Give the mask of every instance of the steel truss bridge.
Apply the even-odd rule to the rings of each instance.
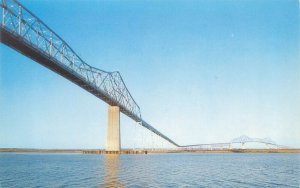
[[[126,115],[139,124],[174,145],[180,146],[166,136],[142,119],[140,108],[130,93],[123,80],[119,72],[108,72],[94,67],[88,64],[78,56],[75,52],[64,40],[37,17],[26,8],[18,2],[14,0],[1,0],[1,17],[0,40],[2,43],[12,48],[40,64],[57,73],[74,83],[108,104],[112,106],[118,106],[121,112]]]
[[[8,46],[31,59],[62,76],[112,106],[118,106],[121,112],[126,115],[139,124],[180,149],[230,148],[231,145],[236,143],[243,144],[250,142],[264,143],[264,144],[281,147],[270,139],[266,139],[250,138],[246,136],[239,137],[227,143],[201,144],[181,146],[166,136],[142,119],[140,108],[130,93],[118,71],[114,72],[108,72],[94,67],[88,64],[78,56],[75,52],[64,40],[37,17],[21,4],[15,0],[0,0],[1,15],[0,42]]]
[[[239,144],[242,146],[247,143],[259,143],[264,144],[267,146],[271,146],[280,149],[284,148],[288,148],[289,147],[279,145],[275,143],[272,139],[268,138],[262,138],[264,139],[258,138],[251,138],[245,135],[243,135],[234,139],[229,142],[221,143],[202,144],[189,145],[183,146],[179,146],[183,149],[187,149],[191,150],[196,149],[213,149],[231,149],[234,144]]]

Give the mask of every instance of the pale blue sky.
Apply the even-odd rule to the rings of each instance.
[[[299,31],[299,0],[257,1],[253,0],[239,1],[220,0],[212,1],[115,1],[20,1],[57,33],[90,65],[109,71],[120,71],[131,93],[141,108],[143,118],[159,130],[180,144],[225,142],[244,134],[254,138],[270,137],[279,144],[300,147],[300,86]],[[0,147],[67,148],[104,148],[107,117],[106,104],[72,83],[11,49],[1,44],[0,83]],[[134,122],[122,115],[122,138],[125,146],[133,146],[135,135],[139,133]]]

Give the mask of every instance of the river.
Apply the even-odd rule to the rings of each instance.
[[[110,187],[300,187],[300,153],[191,153],[169,154],[127,155],[103,155],[87,154],[65,153],[0,153],[0,187]]]

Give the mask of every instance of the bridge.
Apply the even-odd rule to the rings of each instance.
[[[99,69],[88,64],[80,57],[76,53],[62,38],[51,29],[41,20],[16,0],[1,0],[1,16],[0,41],[6,45],[65,78],[82,88],[103,101],[108,104],[108,124],[107,143],[106,150],[119,152],[121,148],[120,133],[120,111],[124,114],[147,129],[165,140],[175,146],[180,146],[146,122],[142,117],[140,108],[132,96],[125,84],[119,71],[110,72]]]
[[[264,144],[268,147],[273,147],[277,149],[281,149],[288,148],[287,146],[284,146],[276,144],[272,139],[268,138],[252,138],[245,135],[243,135],[241,136],[236,138],[231,140],[232,141],[221,143],[216,143],[204,144],[200,144],[190,145],[180,146],[180,148],[191,150],[197,150],[202,149],[206,150],[223,149],[232,149],[233,145],[235,145],[236,144],[241,146],[242,149],[246,143],[255,143]]]
[[[142,117],[140,107],[134,99],[126,86],[121,75],[118,71],[112,72],[105,71],[87,64],[62,38],[51,29],[41,20],[16,0],[0,0],[1,14],[0,42],[6,45],[72,82],[101,100],[108,104],[108,124],[106,144],[106,151],[113,152],[120,152],[121,148],[120,117],[120,111],[135,122],[179,149],[194,148],[198,149],[205,148],[230,148],[234,144],[240,144],[244,145],[245,143],[254,142],[280,147],[270,139],[264,139],[250,138],[246,136],[242,136],[227,143],[199,144],[181,146],[160,132],[148,123]]]

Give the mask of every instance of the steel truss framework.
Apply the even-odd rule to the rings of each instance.
[[[256,138],[251,138],[245,135],[243,135],[239,137],[232,140],[231,141],[230,143],[232,144],[237,143],[246,144],[244,143],[254,142],[267,144],[272,145],[277,145],[272,139],[268,138],[262,138],[264,139]]]
[[[234,139],[229,142],[225,143],[221,143],[203,144],[197,144],[193,145],[179,146],[185,149],[215,149],[213,148],[221,149],[219,148],[226,149],[230,149],[233,144],[240,144],[244,145],[246,143],[260,143],[265,144],[270,146],[274,146],[277,148],[289,148],[286,146],[284,146],[276,144],[272,139],[268,138],[262,138],[264,139],[258,138],[251,138],[245,135],[243,135]]]
[[[31,12],[18,2],[14,0],[1,0],[1,31],[0,36],[1,42],[13,48],[41,64],[54,71],[78,85],[110,105],[120,107],[120,111],[128,116],[132,119],[172,144],[178,146],[176,143],[161,133],[142,119],[140,108],[132,97],[123,80],[119,72],[108,72],[91,66],[84,62],[67,43]]]

